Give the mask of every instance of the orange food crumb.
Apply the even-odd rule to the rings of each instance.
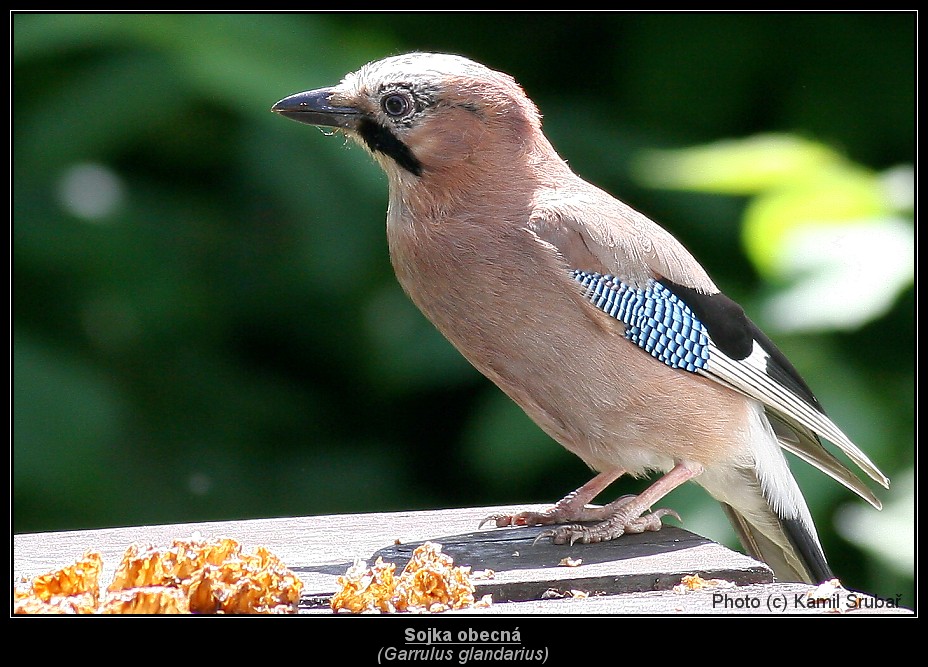
[[[31,582],[22,582],[14,588],[14,612],[22,613],[183,614],[187,613],[260,614],[296,613],[303,584],[278,558],[264,547],[258,547],[254,554],[245,554],[236,541],[226,538],[210,540],[195,537],[188,540],[178,540],[168,547],[133,544],[127,549],[105,594],[100,594],[99,579],[103,558],[97,553],[89,553],[72,565],[57,571],[35,577]]]
[[[427,542],[417,547],[401,575],[395,577],[395,563],[384,563],[380,557],[370,569],[360,563],[353,566],[337,580],[340,589],[331,600],[331,607],[335,612],[343,611],[355,613],[390,613],[401,611],[424,613],[432,613],[475,606],[486,607],[493,601],[489,595],[477,600],[469,566],[454,566],[452,558],[441,551],[441,545]]]

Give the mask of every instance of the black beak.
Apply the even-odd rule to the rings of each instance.
[[[324,88],[295,94],[282,99],[272,106],[271,111],[296,121],[313,125],[355,129],[360,119],[360,113],[356,108],[332,106],[328,101],[334,89],[330,88]]]

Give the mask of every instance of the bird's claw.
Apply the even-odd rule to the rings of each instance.
[[[533,545],[537,544],[540,540],[551,537],[553,544],[568,544],[572,546],[577,542],[584,544],[601,542],[615,539],[625,534],[636,534],[648,531],[659,531],[662,527],[662,517],[671,516],[682,522],[681,518],[677,512],[666,507],[637,517],[623,517],[621,510],[609,519],[593,526],[585,526],[577,524],[570,524],[543,531],[533,540]]]

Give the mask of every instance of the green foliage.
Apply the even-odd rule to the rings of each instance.
[[[208,520],[555,500],[588,479],[583,465],[540,433],[457,355],[404,298],[392,275],[384,239],[385,179],[364,151],[269,113],[272,103],[294,92],[332,83],[370,59],[414,49],[459,52],[514,74],[539,105],[551,139],[577,172],[661,221],[701,258],[722,288],[758,314],[772,279],[741,246],[744,193],[726,196],[645,188],[630,177],[631,162],[645,149],[670,149],[765,133],[794,133],[874,174],[914,161],[914,15],[910,14],[231,14],[16,14],[12,16],[13,529],[17,532]],[[914,297],[909,285],[882,315],[851,330],[776,336],[836,419],[892,478],[912,465],[914,450]],[[834,532],[835,510],[855,499],[800,463],[794,467],[808,494],[830,558],[848,584],[890,596],[912,580],[883,578],[881,563]],[[668,499],[693,528],[720,538],[715,503],[694,487]],[[640,480],[610,488],[610,495],[643,488]]]

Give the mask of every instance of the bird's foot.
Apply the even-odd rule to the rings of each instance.
[[[485,518],[480,522],[479,527],[491,522],[495,523],[496,527],[515,526],[526,526],[564,524],[583,521],[603,521],[612,515],[611,507],[618,503],[635,497],[633,496],[624,496],[610,505],[602,507],[590,507],[573,502],[574,495],[572,494],[543,512],[525,511],[514,514],[494,514]]]
[[[682,522],[678,513],[673,510],[664,508],[645,514],[645,509],[637,501],[637,496],[625,496],[601,509],[607,512],[608,518],[592,526],[570,524],[544,531],[538,535],[534,542],[550,537],[554,544],[594,543],[615,539],[625,534],[635,534],[647,531],[659,531],[662,526],[662,517],[671,516]]]

